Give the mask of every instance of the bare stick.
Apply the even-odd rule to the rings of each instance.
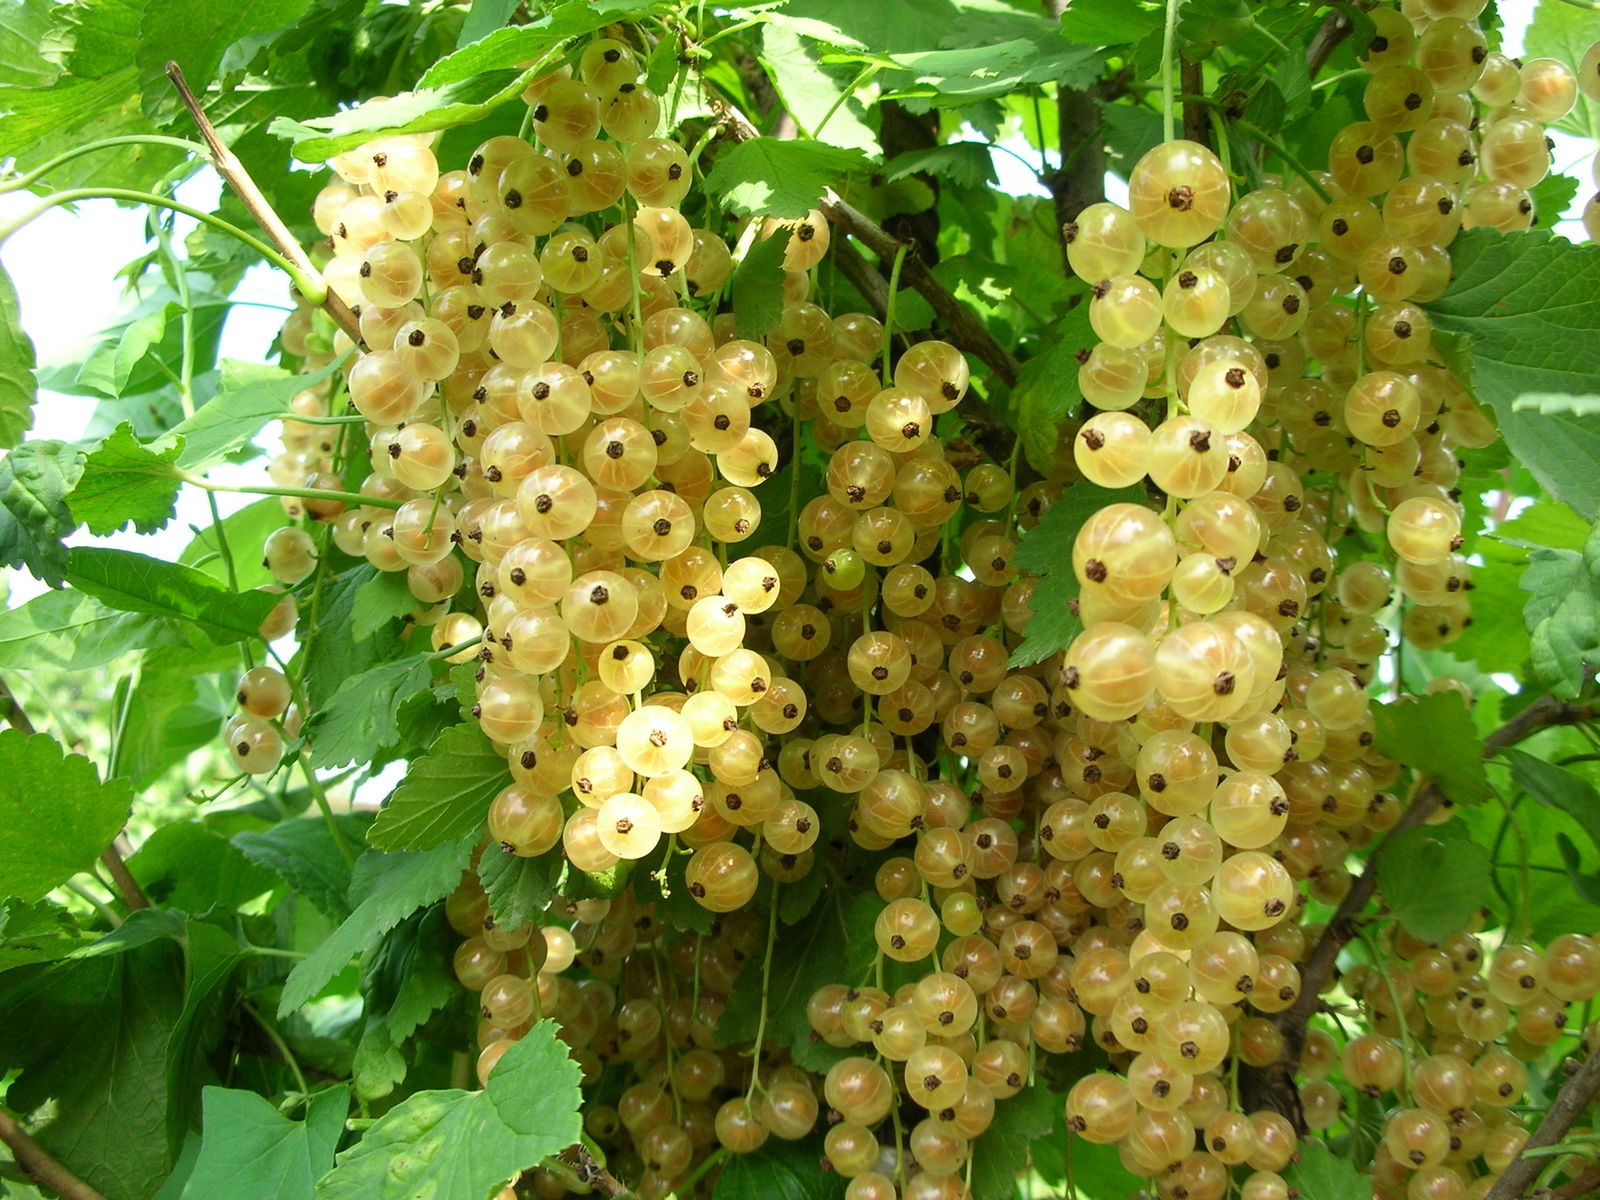
[[[1334,50],[1353,30],[1353,24],[1343,12],[1336,10],[1328,15],[1308,46],[1306,57],[1309,77],[1314,79]]]
[[[222,141],[216,129],[204,112],[177,62],[168,61],[165,70],[210,150],[214,166],[281,253],[310,279],[321,281],[320,273],[281,217],[277,214],[237,157]],[[320,304],[357,345],[362,343],[357,317],[332,288],[325,288]]]
[[[1543,1119],[1519,1153],[1490,1189],[1485,1200],[1514,1200],[1523,1196],[1548,1160],[1541,1156],[1527,1157],[1528,1151],[1557,1144],[1563,1139],[1579,1117],[1588,1109],[1600,1088],[1600,1048],[1596,1048],[1568,1079],[1548,1108]]]
[[[125,903],[130,910],[150,907],[150,902],[128,869],[114,842],[100,856],[100,861],[107,867]],[[4,718],[18,731],[31,736],[38,731],[5,680],[0,677],[0,701],[5,704]]]
[[[38,1185],[56,1193],[64,1200],[105,1200],[102,1194],[77,1177],[38,1144],[7,1111],[0,1109],[0,1139],[9,1149],[17,1165]]]
[[[1321,1007],[1320,993],[1331,978],[1339,953],[1355,934],[1357,920],[1377,889],[1379,861],[1390,840],[1405,831],[1421,826],[1447,799],[1432,781],[1421,788],[1396,823],[1374,847],[1361,874],[1356,878],[1301,966],[1302,990],[1296,1002],[1275,1019],[1286,1044],[1281,1060],[1265,1068],[1241,1067],[1241,1085],[1252,1107],[1270,1107],[1299,1124],[1298,1097],[1292,1078],[1302,1051],[1309,1019]],[[1592,707],[1571,705],[1546,695],[1508,720],[1485,738],[1483,754],[1487,759],[1545,727],[1586,722],[1595,716]]]
[[[1210,120],[1208,111],[1204,106],[1185,100],[1182,104],[1182,116],[1183,136],[1189,140],[1209,147]],[[1180,59],[1180,91],[1186,95],[1204,94],[1203,64]]]

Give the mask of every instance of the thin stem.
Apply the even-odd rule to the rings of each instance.
[[[1169,142],[1175,139],[1176,110],[1174,65],[1177,21],[1182,0],[1166,0],[1166,14],[1163,37],[1161,63],[1161,80],[1163,103],[1163,140]]]
[[[746,1099],[747,1103],[752,1102],[756,1091],[760,1084],[760,1057],[769,1007],[771,966],[777,937],[779,883],[775,878],[772,888],[766,946],[762,969],[761,996],[757,1030],[752,1044],[751,1083]]]
[[[151,907],[150,902],[129,870],[114,843],[101,852],[99,859],[110,874],[122,899],[130,910],[134,910]]]
[[[357,857],[338,825],[330,804],[325,788],[304,754],[297,754],[296,758],[307,781],[309,788],[334,841],[346,863],[353,867]]]
[[[311,499],[336,500],[355,505],[391,509],[399,509],[403,502],[393,499],[335,490],[304,488],[291,488],[266,485],[229,485],[221,484],[183,470],[176,470],[175,475],[184,482],[211,492],[225,492],[251,495],[296,497]]]
[[[258,253],[289,275],[296,288],[312,302],[321,303],[327,295],[326,286],[314,269],[309,275],[288,258],[257,238],[215,214],[153,193],[124,188],[76,188],[53,193],[32,210],[0,230],[0,243],[50,209],[83,200],[106,199],[164,209],[189,217],[226,233]]]
[[[122,926],[122,919],[111,906],[81,884],[69,879],[62,886],[88,903],[114,929]]]
[[[224,143],[204,112],[176,62],[166,63],[166,73],[210,150],[215,168],[238,196],[257,223],[281,252],[270,255],[270,260],[283,262],[296,287],[307,300],[324,308],[357,345],[361,344],[359,325],[354,314],[339,296],[328,287],[302,246],[295,240],[287,225],[272,207],[239,160]]]
[[[77,1177],[39,1145],[8,1112],[0,1108],[0,1139],[10,1150],[15,1163],[36,1183],[60,1196],[64,1200],[105,1200],[102,1194]]]
[[[892,369],[891,360],[896,298],[908,245],[902,241],[896,250],[890,273],[886,303],[884,327],[883,360],[881,367],[881,377],[885,388],[892,385]]]
[[[1279,141],[1250,123],[1235,118],[1232,123],[1243,133],[1264,145],[1293,170],[1327,203],[1332,198],[1326,189],[1310,170]]]
[[[310,1093],[309,1086],[296,1057],[279,1031],[261,1015],[253,1005],[247,1001],[242,1001],[242,1006],[266,1035],[294,1077],[301,1099],[309,1098]]]
[[[721,1165],[731,1154],[727,1147],[719,1147],[704,1159],[673,1189],[675,1193],[687,1195],[696,1184],[707,1174]]]
[[[79,157],[101,150],[128,145],[159,145],[181,150],[209,161],[209,156],[205,146],[188,140],[163,135],[140,134],[136,135],[122,135],[90,141],[59,154],[23,174],[0,183],[0,195],[29,187],[56,168]]]
[[[824,127],[840,108],[852,97],[855,92],[869,83],[882,68],[883,64],[874,63],[866,66],[850,84],[842,90],[834,102],[819,120],[811,132],[812,138],[819,138]]]
[[[193,378],[195,354],[194,311],[184,263],[174,251],[170,232],[164,224],[156,221],[156,237],[162,256],[166,259],[173,278],[173,285],[179,298],[181,335],[180,366],[177,383],[181,409],[186,418],[194,416]]]

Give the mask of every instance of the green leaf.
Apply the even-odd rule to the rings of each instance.
[[[33,343],[21,326],[16,292],[7,273],[0,268],[0,450],[17,447],[32,424],[32,408],[37,392],[37,383],[34,371],[36,360]]]
[[[554,879],[560,867],[559,855],[524,857],[490,846],[482,853],[476,870],[487,897],[491,914],[496,924],[508,928],[515,928],[532,920],[547,908],[554,893]]]
[[[849,172],[865,170],[869,162],[860,151],[838,148],[819,142],[786,141],[770,137],[759,137],[733,145],[722,151],[703,184],[708,195],[719,197],[724,207],[734,213],[793,219],[802,217],[817,205],[827,187]]]
[[[1575,246],[1543,230],[1508,235],[1481,227],[1463,232],[1451,246],[1454,280],[1444,295],[1428,306],[1437,330],[1470,336],[1475,392],[1494,409],[1509,449],[1547,489],[1592,520],[1600,511],[1600,419],[1515,409],[1516,398],[1529,393],[1600,394],[1600,341],[1592,333],[1600,323],[1600,246]]]
[[[473,0],[463,24],[457,42],[458,47],[465,47],[504,27],[519,5],[520,0]]]
[[[35,1135],[43,1146],[109,1200],[145,1200],[168,1174],[199,1107],[194,1081],[202,1070],[201,1056],[218,1038],[226,985],[244,956],[232,936],[215,926],[167,911],[144,909],[132,913],[117,931],[79,949],[58,964],[14,970],[0,977],[0,1070],[21,1070],[6,1095],[8,1104],[28,1113],[51,1103],[54,1119]]]
[[[403,656],[406,645],[400,638],[359,637],[354,631],[354,610],[361,588],[378,573],[365,561],[323,581],[321,606],[315,631],[302,639],[304,647],[297,659],[306,665],[303,680],[311,711],[323,710],[345,680],[370,669],[379,663]]]
[[[193,751],[212,744],[231,713],[231,697],[216,680],[214,672],[238,669],[238,655],[224,648],[208,646],[196,651],[175,650],[146,657],[132,681],[132,691],[122,712],[115,743],[118,773],[128,777],[137,788],[146,786]]]
[[[1146,9],[1128,0],[1069,0],[1061,16],[1060,29],[1063,36],[1076,43],[1093,46],[1110,46],[1136,43],[1161,27],[1161,15],[1154,10]]]
[[[1432,780],[1449,799],[1458,804],[1477,804],[1493,795],[1482,760],[1483,744],[1462,698],[1454,693],[1443,692],[1373,707],[1376,750]]]
[[[755,242],[731,276],[730,289],[737,334],[740,338],[760,339],[779,324],[783,307],[783,267],[787,238],[781,234]]]
[[[264,592],[236,593],[202,571],[131,552],[101,547],[73,547],[69,554],[68,582],[109,606],[127,612],[175,618],[193,624],[213,640],[225,644],[259,636],[260,623],[277,603],[277,597]]]
[[[1530,657],[1536,675],[1560,698],[1576,698],[1588,664],[1600,661],[1600,526],[1591,533],[1581,553],[1558,550],[1537,550],[1532,554],[1520,586],[1530,594],[1524,613],[1525,624],[1531,636]]]
[[[13,0],[0,9],[0,83],[30,87],[47,87],[60,73],[61,68],[58,54],[42,52],[53,25],[50,10],[55,6],[48,0]]]
[[[497,30],[433,64],[421,77],[419,87],[438,88],[473,78],[486,72],[517,68],[554,50],[573,38],[599,30],[610,23],[645,13],[660,7],[654,0],[571,0],[555,5],[552,11],[515,27]]]
[[[83,935],[69,912],[60,906],[48,903],[26,904],[17,900],[0,901],[0,972],[31,964],[48,962],[62,958],[82,943]]]
[[[130,424],[124,423],[89,453],[82,466],[82,475],[66,500],[74,517],[98,537],[115,533],[131,522],[140,535],[158,531],[173,517],[181,482],[172,468],[182,453],[182,441],[172,441],[158,448],[139,442]]]
[[[1600,850],[1600,792],[1588,781],[1574,771],[1543,760],[1516,748],[1509,748],[1501,753],[1510,765],[1513,783],[1540,803],[1568,814],[1583,828],[1596,848]]]
[[[284,117],[273,120],[270,132],[291,141],[293,157],[305,162],[321,162],[380,136],[433,132],[481,120],[503,104],[515,99],[526,85],[527,72],[491,70],[436,87],[426,86],[385,98],[370,100],[332,115],[301,122]],[[471,54],[474,46],[457,54]]]
[[[1074,289],[1063,317],[1046,333],[1046,351],[1024,363],[1009,404],[1015,416],[1015,426],[1029,461],[1037,470],[1052,471],[1063,422],[1083,400],[1078,381],[1079,365],[1077,354],[1091,350],[1098,341],[1090,325],[1088,295],[1081,286]]]
[[[0,565],[28,567],[38,579],[54,587],[64,583],[69,554],[62,540],[78,526],[64,499],[83,473],[84,454],[78,447],[58,441],[35,441],[23,443],[0,460]]]
[[[1046,1088],[1027,1088],[1016,1096],[996,1103],[992,1125],[975,1141],[972,1150],[973,1167],[971,1189],[975,1200],[1011,1200],[1015,1192],[1017,1179],[1029,1166],[1032,1146],[1049,1138],[1062,1114],[1059,1096]]]
[[[1299,1145],[1295,1162],[1283,1172],[1285,1181],[1298,1191],[1301,1200],[1370,1200],[1370,1184],[1364,1173],[1349,1159],[1335,1155],[1323,1142],[1304,1138]]]
[[[141,52],[139,61],[144,73],[145,109],[152,112],[166,106],[176,107],[176,101],[166,96],[164,66],[169,59],[175,59],[196,87],[213,78],[227,48],[241,38],[277,29],[294,22],[309,6],[311,0],[257,0],[242,6],[217,5],[205,0],[163,0],[145,6],[141,28]]]
[[[354,636],[362,640],[370,638],[387,628],[389,622],[410,612],[418,603],[410,591],[405,571],[379,573],[356,590],[351,614],[351,629]]]
[[[199,1154],[181,1197],[185,1200],[212,1200],[225,1195],[230,1200],[312,1200],[316,1180],[331,1169],[350,1101],[347,1088],[336,1086],[314,1094],[308,1104],[305,1122],[292,1121],[261,1096],[253,1092],[210,1086],[202,1090],[202,1139]]]
[[[407,918],[386,935],[364,965],[362,990],[368,1017],[379,1016],[385,1021],[391,1041],[398,1044],[411,1037],[436,1011],[458,995],[458,984],[449,965],[456,940],[440,904]]]
[[[1182,10],[1178,21],[1177,34],[1183,57],[1191,61],[1203,60],[1220,47],[1236,42],[1249,33],[1255,22],[1246,0],[1189,0]]]
[[[87,594],[69,588],[45,593],[16,608],[0,610],[0,669],[33,670],[57,668],[74,672],[100,666],[128,652],[155,646],[182,645],[184,641],[175,622],[147,615],[113,610]]]
[[[1388,838],[1378,862],[1378,883],[1384,902],[1410,934],[1429,943],[1440,941],[1459,929],[1487,902],[1491,891],[1491,860],[1488,848],[1470,840],[1458,822],[1437,826],[1426,826],[1405,830]]]
[[[733,1155],[726,1162],[711,1194],[713,1200],[835,1200],[843,1195],[845,1180],[835,1172],[818,1170],[821,1146],[813,1140],[793,1142],[770,1139],[752,1154]]]
[[[1542,181],[1531,189],[1529,194],[1534,207],[1535,228],[1550,228],[1562,219],[1578,194],[1579,182],[1575,177],[1553,170]]]
[[[298,963],[284,984],[277,1013],[283,1018],[315,996],[356,956],[372,948],[385,933],[414,912],[444,897],[460,883],[461,873],[467,864],[475,837],[442,845],[423,853],[383,854],[369,852],[360,859],[350,896],[355,901],[358,889],[365,893],[348,918],[305,959]]]
[[[956,142],[898,155],[885,165],[884,178],[890,183],[917,174],[930,174],[955,186],[978,188],[992,185],[996,180],[990,147],[978,142]]]
[[[1081,87],[1091,83],[1104,56],[1097,48],[1073,45],[1050,33],[960,48],[920,51],[889,56],[892,61],[904,70],[883,75],[888,98],[921,97],[940,107],[955,107],[1009,94],[1019,89],[1051,80],[1066,86]]]
[[[555,1023],[545,1020],[507,1050],[483,1091],[441,1090],[416,1092],[383,1115],[354,1146],[338,1156],[335,1168],[316,1185],[317,1200],[415,1200],[420,1196],[435,1196],[443,1200],[482,1200],[507,1180],[578,1140],[581,1132],[579,1070],[555,1035]]]
[[[273,873],[249,860],[220,832],[195,820],[160,825],[127,861],[128,868],[153,903],[190,912],[204,912],[217,907],[236,909],[278,885]]]
[[[230,547],[256,547],[262,545],[271,533],[285,524],[285,514],[281,502],[276,497],[268,497],[247,505],[224,518],[222,522],[222,536]],[[178,556],[179,562],[202,570],[221,581],[229,580],[227,565],[221,554],[216,526],[208,523],[199,530]],[[276,582],[259,554],[239,554],[233,557],[234,573],[241,589],[258,587]]]
[[[1493,532],[1498,539],[1520,542],[1531,546],[1580,551],[1591,533],[1591,526],[1576,516],[1567,506],[1547,501],[1539,501],[1520,511],[1517,516],[1497,525]],[[1475,591],[1473,599],[1475,609],[1477,597]]]
[[[1069,487],[1035,527],[1021,536],[1013,559],[1020,570],[1039,576],[1030,604],[1032,614],[1022,642],[1012,656],[1011,666],[1033,665],[1066,648],[1084,627],[1075,610],[1080,585],[1071,567],[1072,548],[1081,526],[1098,511],[1112,503],[1140,503],[1144,498],[1142,487],[1108,490],[1082,481]]]
[[[346,680],[324,707],[315,714],[307,731],[312,767],[339,767],[352,762],[368,762],[374,751],[394,745],[400,739],[397,712],[402,702],[432,686],[433,663],[426,653],[380,665]]]
[[[292,397],[303,389],[316,386],[345,364],[344,356],[307,375],[294,374],[277,367],[226,360],[221,363],[221,380],[216,394],[189,417],[175,427],[172,433],[183,441],[176,461],[184,470],[198,471],[214,464],[249,442],[267,423],[289,414]]]
[[[81,755],[69,755],[51,738],[42,734],[27,735],[16,729],[0,730],[0,825],[7,833],[0,841],[0,895],[35,902],[76,873],[87,870],[122,829],[131,809],[133,791],[125,779],[101,782],[95,765]]]
[[[1524,35],[1524,61],[1539,57],[1555,58],[1575,69],[1597,36],[1594,13],[1559,0],[1539,0],[1532,19]],[[1600,140],[1600,105],[1580,91],[1574,109],[1554,124],[1554,128],[1591,140]]]
[[[247,858],[276,873],[292,889],[330,919],[340,922],[352,914],[348,898],[352,870],[324,821],[319,816],[284,820],[266,830],[237,832],[230,840]],[[369,821],[360,815],[348,814],[335,817],[347,845],[361,845]]]
[[[474,723],[465,723],[446,729],[420,758],[414,759],[404,780],[390,797],[370,832],[371,845],[384,850],[428,850],[480,828],[492,799],[511,780],[504,755],[490,743]]]
[[[779,11],[763,13],[771,22],[762,31],[760,60],[786,110],[790,113],[802,135],[821,136],[830,144],[863,151],[873,157],[881,153],[876,134],[867,120],[867,109],[855,93],[856,63],[823,63],[824,47],[802,35]],[[669,65],[677,67],[675,53]]]

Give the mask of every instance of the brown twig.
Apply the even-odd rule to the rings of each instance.
[[[16,1164],[38,1185],[56,1193],[64,1200],[105,1200],[102,1194],[80,1179],[40,1146],[7,1111],[0,1109],[0,1139],[9,1149]]]
[[[1021,366],[1010,352],[1000,345],[968,308],[929,269],[918,254],[915,243],[902,242],[829,189],[818,206],[835,226],[846,232],[883,261],[892,261],[903,245],[907,247],[901,275],[902,284],[922,294],[946,327],[945,335],[951,343],[986,364],[1007,387],[1014,386]],[[740,142],[760,135],[743,113],[720,97],[708,93],[707,101],[728,135]]]
[[[1600,1090],[1600,1048],[1596,1048],[1563,1084],[1538,1126],[1515,1158],[1490,1188],[1484,1200],[1514,1200],[1523,1196],[1547,1161],[1542,1157],[1527,1157],[1528,1151],[1557,1144],[1563,1139],[1582,1113],[1586,1111]]]
[[[1210,120],[1209,111],[1205,106],[1189,101],[1183,101],[1181,109],[1183,136],[1189,140],[1209,147]],[[1192,63],[1185,59],[1180,59],[1180,91],[1186,95],[1203,95],[1205,91],[1203,65],[1199,62]]]
[[[1265,1068],[1241,1067],[1240,1081],[1247,1108],[1270,1108],[1300,1124],[1298,1097],[1293,1078],[1304,1044],[1308,1021],[1321,1005],[1320,993],[1330,980],[1340,951],[1355,936],[1357,919],[1377,891],[1379,860],[1393,837],[1424,824],[1448,798],[1431,781],[1422,787],[1396,823],[1374,847],[1365,865],[1301,965],[1302,990],[1296,1002],[1275,1019],[1286,1044],[1281,1060]],[[1571,705],[1546,695],[1509,719],[1484,739],[1483,757],[1492,758],[1502,750],[1547,727],[1579,723],[1595,717],[1592,707]]]
[[[164,69],[211,152],[213,165],[243,203],[247,210],[285,258],[313,280],[322,278],[320,273],[281,217],[273,208],[238,158],[222,141],[216,129],[204,112],[177,63],[169,61]],[[362,344],[358,318],[333,289],[328,288],[321,306],[357,345]]]
[[[1314,80],[1336,47],[1353,31],[1353,24],[1347,14],[1335,9],[1325,19],[1308,45],[1306,56],[1309,77]]]
[[[1058,231],[1075,220],[1085,207],[1105,199],[1106,154],[1099,103],[1095,95],[1081,89],[1059,86],[1057,94],[1058,139],[1060,166],[1044,180],[1051,193]],[[1073,273],[1066,255],[1066,239],[1064,231],[1060,239],[1063,269],[1069,279]]]
[[[150,907],[150,902],[130,872],[114,843],[101,852],[100,860],[108,869],[124,902],[130,910]],[[5,707],[3,715],[13,728],[27,735],[33,735],[38,731],[6,681],[0,677],[0,701]]]

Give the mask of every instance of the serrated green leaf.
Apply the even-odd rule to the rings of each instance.
[[[32,903],[77,873],[88,869],[122,829],[131,809],[133,791],[126,780],[100,781],[96,766],[83,756],[67,753],[49,736],[10,729],[0,731],[0,825],[7,831],[0,843],[0,894]]]
[[[398,709],[409,698],[431,687],[434,665],[426,654],[382,664],[346,680],[323,708],[316,712],[307,731],[312,766],[337,767],[368,760],[375,751],[394,745],[399,738]]]
[[[1029,1088],[1010,1098],[996,1103],[993,1123],[973,1144],[971,1189],[974,1200],[1011,1200],[1015,1192],[1018,1177],[1029,1166],[1032,1146],[1050,1137],[1062,1115],[1059,1096],[1045,1088]]]
[[[1039,471],[1052,472],[1062,423],[1083,400],[1078,381],[1079,367],[1078,354],[1090,351],[1098,341],[1090,325],[1088,295],[1082,284],[1077,284],[1069,295],[1066,311],[1045,336],[1046,351],[1024,363],[1010,401],[1016,429],[1029,462]]]
[[[37,382],[34,371],[36,360],[33,343],[21,326],[17,296],[8,274],[0,268],[0,450],[17,447],[32,424],[32,408],[37,392]]]
[[[1285,1181],[1297,1191],[1302,1200],[1370,1200],[1370,1184],[1366,1175],[1350,1160],[1336,1155],[1320,1141],[1305,1138],[1299,1144],[1296,1161],[1283,1172]]]
[[[277,1014],[283,1018],[319,993],[353,958],[371,948],[387,932],[412,913],[443,898],[459,884],[462,871],[467,865],[475,836],[440,845],[423,853],[380,854],[368,851],[358,863],[358,872],[351,885],[351,901],[359,900],[350,916],[291,972],[283,987]]]
[[[743,215],[773,216],[782,219],[799,219],[816,206],[827,188],[849,172],[865,170],[869,162],[860,151],[838,148],[819,142],[786,141],[770,137],[759,137],[733,145],[722,151],[704,182],[705,193],[719,198],[727,210]]]
[[[1513,412],[1533,411],[1548,414],[1568,413],[1577,416],[1589,416],[1600,414],[1600,395],[1580,395],[1549,393],[1526,393],[1513,400],[1511,407]]]
[[[1600,661],[1600,526],[1590,535],[1581,554],[1559,550],[1535,550],[1519,586],[1530,594],[1523,614],[1530,637],[1530,658],[1536,674],[1558,698],[1575,699],[1588,664]]]
[[[579,1071],[555,1033],[555,1022],[543,1021],[505,1052],[484,1091],[441,1090],[417,1092],[383,1115],[354,1146],[338,1156],[334,1170],[318,1182],[317,1200],[413,1200],[422,1195],[458,1200],[480,1200],[509,1179],[576,1141],[581,1133]]]
[[[1513,783],[1542,804],[1568,814],[1583,828],[1596,848],[1600,850],[1600,793],[1595,786],[1572,769],[1547,762],[1517,748],[1509,748],[1501,753],[1510,765]]]
[[[432,65],[419,80],[420,88],[440,88],[490,72],[517,68],[544,55],[576,37],[596,31],[611,23],[648,12],[660,6],[652,0],[570,0],[554,6],[552,10],[521,25],[493,31]]]
[[[310,374],[300,375],[273,366],[223,360],[217,393],[194,413],[176,426],[172,434],[182,441],[176,461],[184,470],[199,471],[216,463],[250,441],[266,424],[289,414],[292,397],[305,388],[317,386],[345,363],[344,356]]]
[[[787,237],[780,234],[755,243],[734,271],[730,281],[730,292],[738,337],[759,340],[779,324],[783,308],[783,265]]]
[[[534,73],[532,67],[527,72],[491,70],[436,87],[424,87],[385,98],[370,100],[332,115],[301,122],[282,117],[273,120],[270,132],[291,142],[294,156],[304,162],[321,162],[378,137],[433,132],[478,121],[518,96]]]
[[[167,1175],[198,1112],[197,1079],[203,1053],[215,1042],[227,983],[244,957],[232,935],[217,927],[169,910],[141,909],[132,913],[118,930],[84,946],[59,963],[16,970],[0,975],[0,1070],[21,1070],[9,1087],[7,1102],[28,1113],[50,1103],[54,1120],[35,1134],[39,1143],[109,1200],[145,1200]]]
[[[139,534],[150,534],[165,526],[174,514],[181,482],[173,469],[183,450],[182,439],[152,446],[139,441],[130,425],[125,422],[85,457],[81,477],[66,499],[74,517],[98,537],[119,531],[131,522]]]
[[[1483,743],[1460,695],[1445,692],[1373,707],[1376,750],[1431,779],[1448,798],[1458,804],[1476,804],[1493,795],[1482,760]]]
[[[790,1142],[770,1139],[754,1153],[731,1156],[718,1177],[712,1193],[712,1200],[836,1200],[843,1195],[845,1180],[835,1172],[818,1170],[821,1145],[814,1140]]]
[[[1544,230],[1505,235],[1487,227],[1464,231],[1451,246],[1454,279],[1445,294],[1427,306],[1437,329],[1471,338],[1472,385],[1477,395],[1494,409],[1509,450],[1552,493],[1592,520],[1600,511],[1600,418],[1515,409],[1516,398],[1530,393],[1583,395],[1600,393],[1600,339],[1592,335],[1600,323],[1600,246],[1574,246]]]
[[[457,42],[458,48],[466,47],[504,27],[519,5],[520,0],[473,0],[463,24]]]
[[[1407,829],[1389,837],[1378,860],[1378,886],[1384,902],[1409,933],[1432,944],[1460,931],[1486,901],[1491,891],[1491,860],[1488,848],[1469,840],[1458,824]]]
[[[78,525],[65,501],[83,471],[84,454],[78,447],[58,441],[25,442],[0,460],[0,565],[28,567],[38,579],[54,587],[64,583],[68,564],[68,552],[62,541]]]
[[[1534,207],[1534,227],[1541,229],[1549,228],[1562,220],[1579,191],[1579,182],[1575,177],[1553,170],[1542,181],[1531,189],[1529,194]]]
[[[927,173],[956,186],[978,188],[995,183],[994,165],[989,147],[980,142],[956,142],[898,155],[885,165],[884,176],[889,183],[916,174]]]
[[[168,97],[164,69],[167,60],[175,59],[196,86],[213,78],[225,51],[239,39],[281,28],[294,22],[309,6],[311,0],[254,0],[248,4],[236,6],[215,5],[205,0],[182,2],[166,0],[145,6],[140,28],[141,52],[138,60],[143,71],[144,109],[152,114],[167,106],[177,107],[174,99]]]
[[[356,638],[365,640],[385,629],[391,621],[405,615],[418,605],[409,588],[406,572],[380,572],[356,589],[351,616],[351,631]]]
[[[291,1121],[258,1093],[219,1087],[205,1087],[202,1092],[202,1138],[199,1153],[182,1194],[183,1200],[208,1200],[225,1195],[232,1200],[311,1200],[316,1180],[331,1168],[349,1105],[348,1089],[336,1085],[311,1096],[304,1122]]]
[[[178,623],[163,618],[111,609],[95,598],[71,588],[45,593],[15,608],[0,610],[0,669],[37,670],[53,668],[74,671],[100,666],[131,651],[158,646],[185,645]]]
[[[1089,46],[1112,46],[1136,43],[1161,27],[1161,15],[1154,10],[1142,7],[1133,0],[1068,0],[1060,18],[1060,31],[1068,40]]]
[[[351,868],[326,823],[319,816],[281,821],[267,830],[234,833],[232,843],[249,859],[274,872],[299,895],[330,919],[340,922],[352,914],[348,898],[351,882]],[[344,814],[335,818],[347,846],[363,845],[369,818],[354,814]]]
[[[940,107],[959,107],[990,98],[1005,96],[1022,88],[1049,81],[1080,88],[1092,82],[1103,55],[1096,47],[1072,45],[1052,32],[1036,32],[1031,36],[964,46],[958,49],[938,49],[890,55],[888,60],[903,70],[886,72],[882,78],[889,98],[917,97]]]
[[[825,50],[815,39],[805,37],[781,12],[771,11],[761,14],[770,21],[762,30],[761,60],[786,111],[792,115],[801,134],[825,138],[830,144],[859,150],[876,157],[880,152],[877,137],[867,118],[867,109],[855,92],[854,82],[859,72],[854,64],[823,63]]]
[[[1497,525],[1493,532],[1498,539],[1519,542],[1530,546],[1557,549],[1580,550],[1591,534],[1591,526],[1578,517],[1565,505],[1548,501],[1539,501],[1522,510],[1514,517]],[[1477,595],[1474,591],[1475,609]]]
[[[560,855],[553,852],[534,857],[523,857],[490,845],[481,856],[476,870],[487,897],[491,914],[496,924],[512,930],[532,920],[547,908],[554,893],[554,882],[561,868]]]
[[[277,603],[276,597],[264,592],[237,593],[199,570],[130,552],[102,547],[74,547],[70,550],[67,580],[78,589],[121,611],[174,618],[194,625],[214,641],[227,644],[258,636],[260,623]]]
[[[442,905],[436,905],[420,913],[414,914],[388,933],[364,963],[362,991],[368,1016],[379,1015],[387,1025],[390,1038],[397,1045],[410,1038],[434,1012],[456,997],[458,985],[450,966],[455,937],[446,920]]]
[[[380,813],[368,837],[372,845],[383,850],[427,850],[479,828],[495,795],[511,781],[504,755],[490,743],[475,724],[465,723],[447,729],[420,758],[414,759],[406,776]]]
[[[127,860],[128,868],[153,904],[169,906],[187,912],[204,912],[217,908],[236,909],[277,886],[273,873],[249,860],[236,849],[222,833],[198,821],[179,821],[159,826]]]

